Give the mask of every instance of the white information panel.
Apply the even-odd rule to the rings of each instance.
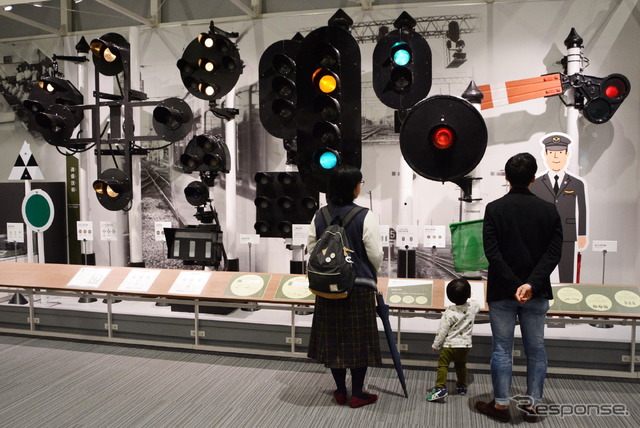
[[[134,269],[129,272],[118,288],[119,291],[142,292],[147,292],[160,273],[161,269]]]
[[[396,235],[396,247],[401,248],[416,248],[418,245],[418,226],[412,225],[398,225]]]
[[[169,222],[155,222],[155,231],[154,235],[155,237],[155,241],[162,241],[166,242],[166,239],[164,229],[167,228],[171,228],[173,223]]]
[[[292,245],[297,246],[302,245],[306,246],[310,228],[310,224],[294,224],[292,230]]]
[[[617,247],[618,241],[608,241],[600,240],[598,241],[594,240],[592,246],[593,251],[602,252],[606,250],[608,252],[617,252]]]
[[[256,234],[240,234],[240,244],[249,244],[256,245],[260,244],[260,235]]]
[[[429,225],[427,226],[423,226],[422,234],[422,238],[423,246],[427,248],[446,248],[446,229],[444,225]]]
[[[200,295],[206,284],[210,278],[212,273],[205,271],[182,271],[178,276],[170,288],[169,293],[174,294],[179,294]]]
[[[77,241],[94,241],[93,232],[93,221],[76,221],[77,233]]]
[[[68,287],[73,287],[98,288],[111,271],[111,269],[109,268],[82,267],[67,284]]]
[[[110,221],[100,221],[100,235],[102,241],[117,241],[117,230],[114,222]]]
[[[380,225],[379,228],[381,241],[383,247],[389,247],[390,239],[390,226],[388,225]]]
[[[24,243],[24,223],[7,223],[7,242],[14,243]]]

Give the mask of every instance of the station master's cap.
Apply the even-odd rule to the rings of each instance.
[[[551,133],[544,136],[542,140],[545,150],[558,151],[562,150],[566,150],[568,146],[572,142],[570,137],[568,135],[561,133]]]

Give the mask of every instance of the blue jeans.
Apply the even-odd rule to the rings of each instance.
[[[495,403],[499,405],[509,405],[512,373],[512,352],[516,319],[519,320],[524,349],[527,360],[527,395],[534,399],[534,404],[540,403],[543,393],[543,387],[547,369],[547,361],[544,343],[544,332],[546,313],[549,308],[549,300],[542,298],[535,298],[523,304],[519,303],[514,299],[489,302],[489,312],[493,343],[492,347],[491,372],[495,399]]]

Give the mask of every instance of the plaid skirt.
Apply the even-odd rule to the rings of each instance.
[[[381,358],[378,329],[376,320],[375,291],[369,287],[356,285],[346,299],[327,299],[317,296],[314,311],[308,350],[308,357],[315,359],[329,368],[356,368],[381,365]]]

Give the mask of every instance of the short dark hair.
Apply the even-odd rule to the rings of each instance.
[[[446,291],[448,299],[452,302],[457,305],[461,305],[465,303],[471,296],[471,290],[470,283],[466,279],[462,278],[458,278],[451,281],[447,286]]]
[[[505,172],[507,180],[509,181],[512,187],[528,187],[534,178],[537,170],[537,163],[534,157],[529,153],[520,153],[511,157],[505,164]]]
[[[356,187],[362,180],[362,174],[359,169],[351,165],[341,164],[336,167],[329,179],[327,191],[326,193],[329,204],[336,205],[346,205],[350,204],[355,200],[354,191]]]

